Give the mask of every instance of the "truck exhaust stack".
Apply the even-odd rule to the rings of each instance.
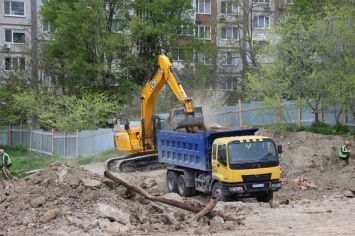
[[[195,107],[194,109],[194,113],[187,113],[184,107],[180,108],[176,108],[172,110],[171,111],[167,120],[168,123],[172,129],[189,128],[197,127],[200,129],[204,129],[204,120],[203,116],[202,107]]]

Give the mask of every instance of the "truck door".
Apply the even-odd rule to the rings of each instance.
[[[227,180],[227,176],[225,175],[227,170],[227,160],[226,149],[226,145],[213,145],[212,152],[212,174],[220,180],[222,181],[226,181]]]

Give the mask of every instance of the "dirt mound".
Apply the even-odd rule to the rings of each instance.
[[[258,134],[272,137],[284,147],[281,159],[282,178],[284,182],[282,190],[275,193],[273,203],[258,203],[253,199],[224,203],[220,201],[214,209],[226,215],[240,219],[246,224],[237,226],[235,222],[224,222],[219,218],[204,218],[195,224],[187,223],[195,214],[178,208],[147,200],[103,176],[104,166],[100,163],[82,167],[67,163],[56,163],[24,179],[0,183],[0,235],[140,235],[214,234],[225,235],[237,234],[250,235],[300,235],[335,235],[353,233],[355,229],[352,223],[352,216],[355,209],[355,198],[343,195],[345,189],[355,189],[355,161],[352,157],[349,165],[344,167],[337,157],[337,153],[346,137],[319,135],[306,132],[291,133],[287,132],[279,133],[261,129]],[[167,193],[165,178],[165,169],[148,172],[139,172],[128,174],[115,174],[131,184],[138,185],[150,193],[181,201],[185,201],[204,205],[210,201],[210,195],[199,195],[185,200],[176,194]],[[313,227],[304,228],[305,221]],[[279,204],[286,200],[289,204]]]
[[[311,188],[306,191],[299,191],[301,187],[293,184],[283,184],[283,191],[278,192],[286,197],[290,199],[297,198],[302,198],[315,199],[319,198],[320,194],[329,194],[343,192],[344,189],[355,189],[355,183],[351,180],[355,178],[354,166],[355,158],[351,156],[349,165],[344,167],[342,161],[339,160],[337,154],[347,137],[315,134],[308,132],[274,132],[266,130],[259,130],[258,134],[273,137],[277,143],[282,145],[283,151],[281,158],[281,163],[282,177],[290,179],[304,178],[315,185],[315,188]],[[354,145],[353,137],[349,137]]]
[[[193,214],[180,209],[146,200],[142,197],[129,191],[124,187],[104,177],[69,163],[57,163],[22,180],[2,182],[4,191],[0,192],[0,230],[0,235],[108,235],[127,234],[131,235],[177,233],[181,230],[196,230],[198,226],[187,225],[187,220]],[[150,189],[155,194],[159,193],[158,185],[152,177],[136,177],[132,184],[136,184],[147,190]],[[182,200],[177,194],[167,194],[166,197]],[[210,226],[205,229],[210,230]]]

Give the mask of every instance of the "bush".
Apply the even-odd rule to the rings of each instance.
[[[286,131],[295,132],[305,131],[319,134],[328,135],[336,135],[347,136],[351,135],[355,137],[355,130],[351,130],[346,126],[341,124],[331,125],[327,124],[323,122],[315,122],[308,126],[298,126],[300,125],[294,123],[290,124],[281,123],[277,124],[266,125],[258,126],[260,127],[278,132]]]
[[[341,124],[331,125],[327,124],[323,122],[315,122],[309,127],[304,127],[304,130],[309,132],[326,135],[349,135],[350,133],[350,132],[349,128]]]
[[[344,125],[340,124],[336,124],[335,126],[334,124],[334,127],[338,133],[349,133],[350,131],[348,127]]]
[[[28,146],[22,143],[20,144],[15,145],[14,149],[15,149],[21,152],[26,152],[28,148]]]

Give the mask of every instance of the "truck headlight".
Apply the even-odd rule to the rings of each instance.
[[[282,186],[282,184],[280,183],[273,183],[271,186],[271,188],[281,188]]]
[[[229,187],[229,190],[232,192],[239,191],[243,191],[243,187]]]

